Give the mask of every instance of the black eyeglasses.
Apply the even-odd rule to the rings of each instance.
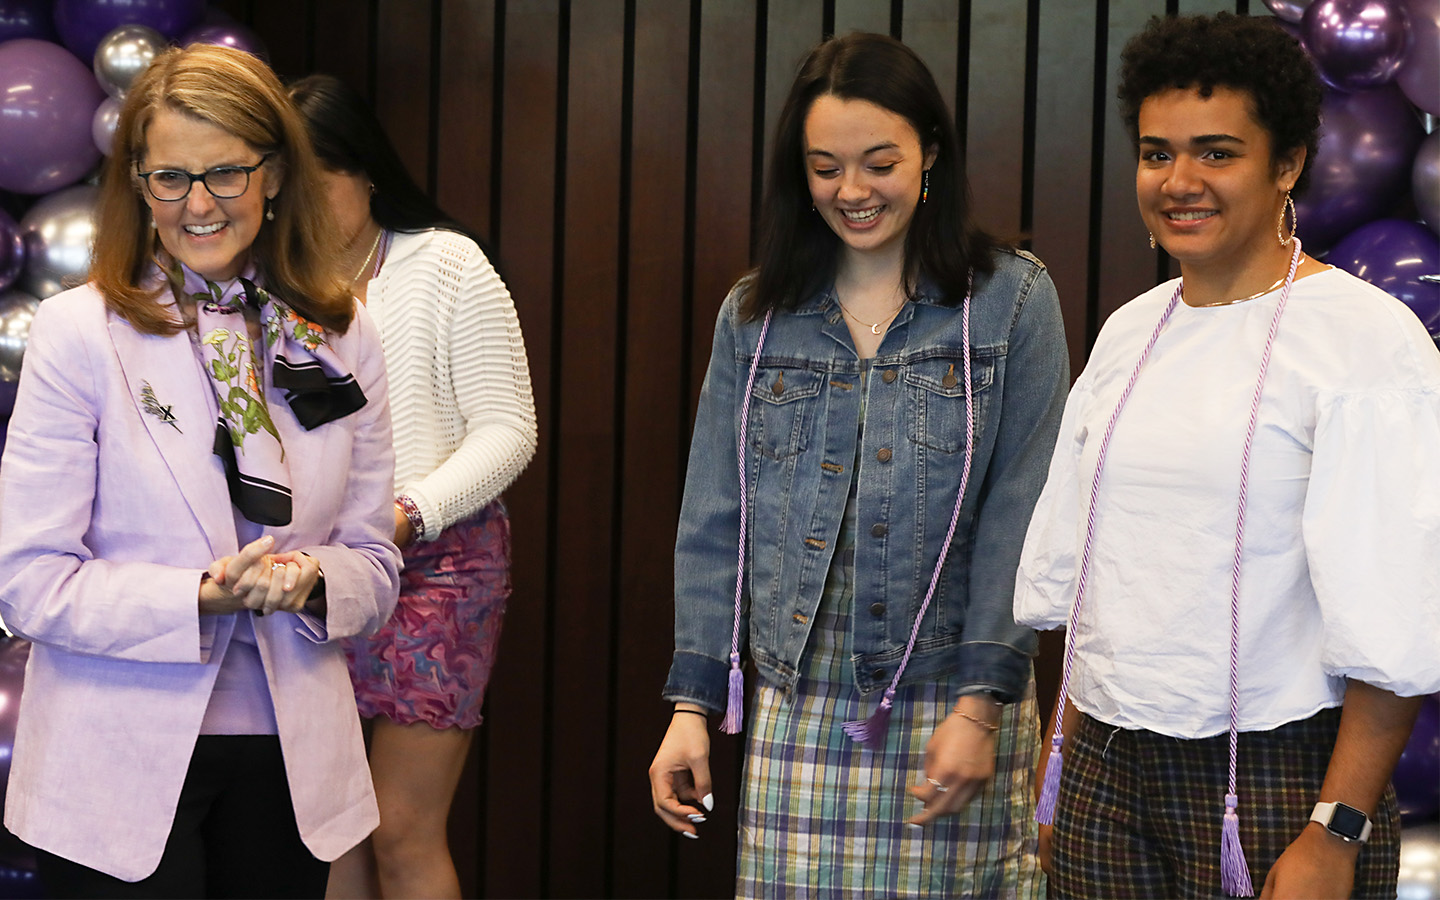
[[[214,198],[221,199],[234,199],[244,194],[248,189],[251,174],[263,166],[273,154],[267,152],[254,166],[223,166],[209,169],[200,173],[166,169],[143,172],[137,170],[136,174],[143,179],[150,195],[158,201],[173,202],[187,198],[195,182],[202,182]]]

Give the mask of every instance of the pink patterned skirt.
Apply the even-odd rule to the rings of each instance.
[[[422,721],[436,728],[475,728],[481,721],[481,706],[496,654],[506,602],[510,594],[510,530],[505,506],[497,499],[472,518],[445,529],[435,542],[414,544],[405,551],[400,596],[394,614],[374,637],[349,639],[345,648],[360,715],[366,718],[383,715],[402,725]]]

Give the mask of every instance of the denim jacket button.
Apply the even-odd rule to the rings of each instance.
[[[881,462],[889,462],[892,457],[892,451],[888,448],[881,448],[876,455],[877,460]]]
[[[880,602],[871,604],[869,612],[876,618],[883,617],[886,609],[885,604]]]
[[[888,527],[883,523],[875,523],[870,530],[871,536],[880,537],[884,537],[888,532]]]
[[[882,373],[881,377],[884,383],[889,384],[894,382],[897,377],[897,372],[893,369],[885,369]]]

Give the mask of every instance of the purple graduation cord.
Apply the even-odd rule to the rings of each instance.
[[[772,310],[766,313],[749,370],[740,416],[740,425],[737,447],[740,519],[739,528],[737,574],[734,598],[734,614],[731,645],[726,712],[722,721],[721,731],[731,734],[739,733],[743,724],[743,677],[739,649],[748,513],[748,482],[746,468],[746,452],[748,428],[748,416],[759,359],[773,314]]]
[[[974,441],[974,403],[970,356],[970,312],[973,289],[973,270],[968,274],[967,291],[962,304],[962,361],[966,408],[966,447],[960,484],[946,537],[934,570],[927,593],[914,622],[904,656],[879,706],[869,719],[842,723],[842,728],[851,738],[863,744],[872,745],[883,741],[898,684],[912,654],[922,620],[934,594],[952,542],[970,473]],[[758,363],[771,319],[767,311],[751,364],[742,406],[738,448],[740,497],[740,532],[726,712],[721,725],[721,731],[733,734],[741,730],[743,719],[743,674],[740,663],[739,641],[748,505],[748,481],[745,462],[746,436],[748,432],[748,413]]]
[[[1250,459],[1266,375],[1278,329],[1302,255],[1301,240],[1293,238],[1294,247],[1284,285],[1272,319],[1260,362],[1242,456],[1238,497],[1235,546],[1231,578],[1229,663],[1229,760],[1221,843],[1222,889],[1230,896],[1253,896],[1254,889],[1239,837],[1237,807],[1239,598]],[[1166,307],[1139,358],[1109,420],[1100,446],[1090,490],[1086,534],[1074,600],[1068,621],[1065,658],[1060,689],[1056,704],[1053,736],[1044,782],[1035,817],[1040,824],[1052,824],[1062,765],[1063,717],[1074,661],[1075,634],[1088,579],[1099,484],[1115,425],[1155,344],[1181,298],[1183,290],[1183,279]]]
[[[973,269],[968,274],[966,295],[962,303],[962,370],[966,404],[966,442],[961,478],[948,528],[925,596],[913,624],[904,655],[878,706],[868,719],[849,721],[842,724],[843,731],[855,741],[872,748],[882,748],[897,689],[913,651],[921,625],[938,585],[953,539],[970,474],[974,442],[974,403],[970,354],[970,313],[973,288]]]

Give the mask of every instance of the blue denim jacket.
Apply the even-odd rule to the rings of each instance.
[[[815,295],[796,310],[775,314],[760,359],[750,407],[746,454],[752,496],[740,641],[767,683],[792,689],[839,535],[857,457],[859,461],[852,656],[854,683],[865,694],[886,689],[900,662],[949,525],[962,470],[966,432],[960,307],[943,306],[922,282],[918,297],[894,318],[869,371],[863,437],[857,433],[863,368],[832,289]],[[1028,679],[1036,636],[1012,620],[1014,577],[1029,518],[1045,479],[1069,382],[1065,337],[1056,292],[1043,264],[1029,254],[1000,252],[993,276],[977,277],[971,315],[972,375],[976,418],[974,461],[949,557],[901,684],[958,674],[962,694],[986,689],[1007,700],[1019,699]],[[747,282],[740,282],[721,308],[695,425],[676,544],[675,653],[663,697],[721,711],[725,706],[734,603],[740,509],[736,453],[741,402],[761,323],[740,321],[737,310]]]

